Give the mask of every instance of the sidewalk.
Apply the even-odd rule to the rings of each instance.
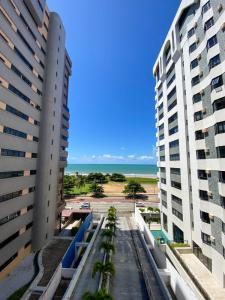
[[[198,259],[195,255],[190,253],[191,254],[180,254],[180,255],[182,259],[189,268],[193,275],[194,275],[201,285],[207,292],[212,300],[224,300],[225,298],[225,289],[220,287],[213,275],[210,272]]]
[[[36,255],[32,253],[21,261],[21,263],[13,270],[9,276],[0,281],[0,300],[4,300],[6,299],[16,291],[28,283],[32,278],[34,274],[34,268],[33,263],[34,255]]]

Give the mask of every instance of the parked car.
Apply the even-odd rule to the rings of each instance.
[[[142,202],[136,202],[136,207],[145,207],[145,204]]]
[[[80,209],[90,209],[90,203],[88,202],[83,202],[80,207]]]

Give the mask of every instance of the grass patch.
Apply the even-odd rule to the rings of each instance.
[[[19,289],[8,298],[7,300],[20,300],[25,293],[29,286],[28,284],[24,286]]]
[[[158,182],[158,178],[149,178],[133,177],[126,177],[126,180],[127,182],[131,180],[134,180],[139,183],[144,184],[157,184]]]
[[[85,184],[85,186],[80,188],[75,187],[67,194],[70,195],[85,195],[90,192],[89,191],[90,184]]]
[[[189,244],[187,243],[177,243],[173,242],[175,243],[170,243],[170,245],[172,248],[176,248],[189,247]]]

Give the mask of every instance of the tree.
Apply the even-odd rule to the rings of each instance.
[[[91,184],[89,188],[89,190],[93,195],[91,196],[98,198],[104,197],[104,188],[100,185],[95,182]]]
[[[102,236],[108,237],[111,238],[116,236],[115,232],[109,228],[108,229],[104,229],[103,233],[102,231]]]
[[[125,182],[126,181],[126,177],[122,174],[118,173],[114,173],[110,176],[110,180],[116,182]]]
[[[126,184],[123,192],[123,193],[127,194],[129,198],[130,197],[134,198],[136,197],[138,193],[146,193],[145,189],[143,187],[140,183],[135,181],[136,180],[130,180],[127,185]]]
[[[110,253],[111,250],[114,254],[115,253],[115,249],[114,245],[109,242],[105,241],[103,241],[100,246],[100,249],[104,249],[106,253]]]
[[[87,292],[82,296],[82,300],[113,300],[113,298],[103,289],[100,290],[94,293]]]
[[[66,194],[70,194],[75,186],[75,176],[71,175],[64,175],[64,193]]]
[[[115,232],[116,228],[116,223],[114,222],[109,222],[107,223],[106,223],[105,227],[109,229],[114,232]]]
[[[115,274],[115,268],[113,263],[111,262],[106,262],[105,264],[99,261],[97,261],[94,265],[92,275],[92,277],[95,277],[96,273],[99,273],[103,275],[103,276],[107,275],[111,275],[114,276]]]
[[[93,183],[95,182],[101,184],[107,183],[108,181],[107,177],[104,174],[100,173],[90,173],[86,178],[86,182],[89,183]]]
[[[81,175],[78,174],[75,179],[75,183],[76,187],[80,189],[81,188],[85,186],[86,180],[85,176]]]

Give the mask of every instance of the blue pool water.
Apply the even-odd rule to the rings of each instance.
[[[168,242],[169,240],[168,238],[162,230],[151,230],[152,235],[153,235],[155,240],[158,240],[156,239],[160,238],[160,242],[162,243],[164,242]]]

